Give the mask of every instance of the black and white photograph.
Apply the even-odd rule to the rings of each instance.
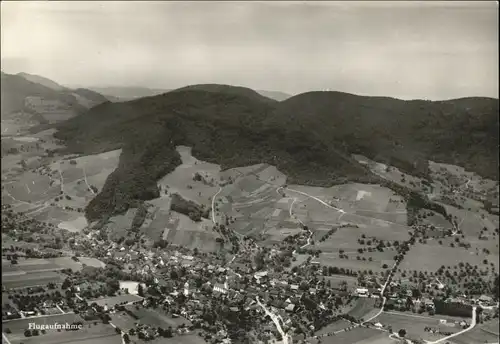
[[[1,162],[2,344],[499,344],[499,191],[499,1],[8,1],[1,1]]]

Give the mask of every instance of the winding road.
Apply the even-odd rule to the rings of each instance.
[[[87,177],[85,169],[85,167],[82,167],[83,172],[84,176],[84,180],[86,184],[88,189],[91,193],[95,195],[96,194],[93,189],[92,189],[88,183]]]
[[[221,191],[223,190],[222,187],[219,187],[219,189],[217,193],[212,197],[212,221],[215,226],[217,223],[216,219],[215,218],[215,202],[216,198]]]

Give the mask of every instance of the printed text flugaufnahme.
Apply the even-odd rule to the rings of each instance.
[[[32,322],[34,323],[29,323],[29,329],[32,330],[56,330],[60,329],[61,330],[77,330],[82,328],[84,326],[81,324],[57,323],[58,322],[51,324],[39,324]]]

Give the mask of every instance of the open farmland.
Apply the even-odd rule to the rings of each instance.
[[[345,320],[338,320],[320,329],[319,331],[315,332],[315,335],[322,335],[340,330],[341,330],[348,327],[353,325],[351,323]]]
[[[30,275],[34,273],[55,272],[69,268],[75,271],[81,270],[84,265],[89,266],[100,267],[104,266],[104,263],[95,258],[79,257],[79,261],[75,261],[69,257],[60,257],[58,258],[36,259],[19,259],[17,264],[13,265],[8,261],[2,262],[2,276],[11,276],[20,275],[18,276]]]
[[[353,158],[357,160],[360,163],[369,167],[370,170],[375,174],[387,180],[392,181],[402,186],[413,190],[419,192],[426,192],[427,188],[425,186],[422,182],[422,178],[408,174],[397,168],[393,166],[387,165],[383,163],[377,162],[366,157],[361,155],[353,154]]]
[[[390,267],[394,262],[393,258],[396,253],[388,251],[382,252],[376,252],[359,254],[358,252],[353,251],[345,254],[348,257],[340,259],[338,253],[320,253],[319,258],[315,258],[312,260],[318,262],[322,265],[353,270],[354,271],[370,271],[377,273],[385,270],[388,268],[384,268],[384,264]],[[358,255],[361,259],[357,259]],[[367,260],[362,260],[363,257]],[[369,260],[370,257],[373,260]]]
[[[18,344],[22,343],[27,344],[64,344],[68,343],[75,344],[122,344],[121,336],[117,334],[113,327],[109,325],[89,323],[90,324],[85,324],[81,330],[73,331],[64,331],[59,332],[55,331],[48,331],[44,334],[40,334],[39,336],[27,337],[23,335],[17,335],[9,334],[8,337],[9,341],[13,344]]]
[[[498,319],[494,319],[485,323],[476,325],[475,328],[450,340],[451,343],[459,344],[480,343],[499,343],[499,323]]]
[[[451,319],[437,315],[431,317],[405,313],[397,314],[384,312],[372,321],[375,322],[379,322],[385,326],[391,326],[395,332],[399,331],[401,329],[405,329],[407,332],[407,337],[415,339],[420,338],[424,340],[434,341],[444,337],[444,335],[434,334],[424,331],[425,327],[429,327],[437,331],[438,330],[445,332],[455,333],[460,331],[463,329],[452,320],[447,320],[446,323],[440,323],[440,319]],[[468,322],[470,322],[470,319],[462,319]]]
[[[417,224],[424,225],[431,227],[432,226],[436,229],[428,231],[429,236],[439,236],[443,234],[447,230],[453,230],[453,225],[442,215],[433,211],[426,209],[419,209],[417,214],[418,220]]]
[[[5,186],[3,190],[11,200],[10,204],[23,203],[41,204],[54,198],[60,194],[60,188],[54,185],[51,185],[51,178],[46,175],[42,175],[28,171],[22,174],[22,175],[18,180],[11,183],[4,183]]]
[[[354,307],[347,313],[350,315],[358,319],[364,318],[362,319],[364,319],[368,318],[367,314],[368,315],[374,311],[375,309],[374,307],[376,303],[376,299],[374,298],[358,298],[355,302]]]
[[[154,207],[150,212],[150,218],[146,218],[145,223],[141,226],[140,230],[142,234],[155,241],[163,238],[164,233],[168,228],[170,218],[170,211],[160,209],[159,207]]]
[[[330,275],[332,276],[324,276],[325,280],[330,282],[332,288],[337,288],[341,286],[344,282],[347,283],[347,287],[349,291],[350,290],[354,288],[357,284],[357,280],[356,278],[351,276],[335,275]]]
[[[191,148],[183,146],[178,146],[177,150],[181,156],[182,164],[176,167],[176,169],[159,180],[158,184],[162,190],[168,191],[169,194],[177,193],[185,199],[190,200],[201,205],[210,206],[212,196],[217,192],[218,188],[217,184],[220,180],[220,166],[198,160],[191,155]],[[200,180],[194,180],[197,173],[200,177]]]
[[[207,342],[200,336],[194,333],[191,333],[191,334],[179,336],[176,336],[172,338],[159,338],[149,342],[147,343],[156,344],[206,344]]]
[[[71,324],[74,322],[79,322],[86,323],[79,315],[71,313],[64,313],[66,314],[61,314],[42,316],[33,317],[3,321],[3,325],[4,329],[9,328],[12,333],[12,337],[19,336],[23,336],[24,331],[29,328],[29,324],[35,321],[37,324],[50,325],[57,323],[60,324],[68,323]]]
[[[2,274],[5,276],[9,274],[18,274],[36,272],[59,271],[65,268],[54,263],[49,260],[45,259],[25,259],[23,260],[19,260],[17,264],[13,265],[9,263],[7,264],[2,264]]]
[[[360,342],[365,340],[369,340],[374,337],[378,336],[380,333],[379,331],[372,329],[363,327],[359,327],[348,331],[341,332],[335,335],[321,338],[321,343],[326,344],[356,344]]]
[[[143,298],[139,296],[131,294],[123,294],[123,295],[101,298],[87,301],[89,305],[95,302],[95,303],[101,306],[106,306],[110,308],[115,306],[116,305],[124,303],[134,303],[142,300]]]
[[[63,279],[62,275],[56,272],[50,271],[46,272],[40,272],[23,274],[11,275],[2,275],[2,286],[8,289],[21,288],[39,286],[44,286],[50,283],[62,283]]]
[[[480,266],[484,265],[482,260],[487,259],[494,264],[496,271],[498,271],[498,256],[488,255],[481,252],[476,255],[475,251],[462,248],[452,247],[444,245],[439,245],[439,242],[433,240],[425,244],[416,243],[414,247],[410,250],[405,258],[402,262],[399,267],[402,270],[410,270],[436,272],[442,265],[447,266],[453,266],[461,262],[467,263]]]
[[[456,190],[460,191],[460,194],[480,199],[484,199],[489,195],[495,194],[498,196],[499,191],[498,186],[498,181],[480,177],[480,176],[473,172],[467,171],[463,168],[459,166],[429,161],[429,169],[433,180],[438,183],[443,184]]]
[[[377,335],[375,335],[372,337],[356,342],[355,344],[393,344],[398,343],[394,341],[394,339],[389,338],[388,333],[384,332],[382,332]]]
[[[123,311],[118,311],[111,314],[110,313],[112,323],[119,328],[125,331],[128,331],[136,326],[137,320],[125,312]]]
[[[146,324],[150,326],[157,327],[167,328],[171,326],[175,328],[176,327],[182,324],[190,325],[191,323],[183,317],[173,318],[164,313],[160,308],[154,309],[141,307],[140,305],[137,309],[136,306],[127,306],[126,308],[138,317],[136,321],[142,324]]]
[[[107,232],[109,233],[108,237],[112,240],[116,241],[121,238],[127,238],[127,236],[131,234],[129,231],[132,225],[132,222],[137,211],[138,210],[134,208],[132,208],[127,210],[124,214],[115,215],[110,218],[106,226],[107,228]]]
[[[12,173],[4,182],[4,187],[2,191],[2,200],[4,204],[9,204],[17,211],[23,211],[29,216],[43,222],[48,222],[61,228],[71,231],[79,231],[88,225],[82,213],[84,208],[95,195],[93,188],[100,190],[108,175],[116,168],[121,150],[81,157],[66,157],[52,158],[44,157],[44,165],[27,166],[27,170],[20,169]],[[48,137],[49,132],[36,139],[44,142],[41,147],[54,140]],[[19,160],[28,159],[27,152],[21,152]],[[6,171],[14,171],[15,166],[13,161]],[[46,153],[42,149],[34,154],[40,157]]]

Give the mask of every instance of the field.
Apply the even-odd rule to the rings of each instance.
[[[489,261],[494,263],[496,271],[498,271],[498,260],[492,255],[487,255],[482,252],[480,252],[477,256],[475,250],[467,250],[463,248],[455,248],[445,245],[439,245],[437,241],[428,241],[427,245],[418,243],[410,250],[405,258],[400,265],[400,270],[411,270],[435,272],[441,265],[448,266],[453,266],[457,264],[461,261],[465,263],[468,262],[473,266],[475,265],[482,266],[484,258],[489,260]]]
[[[120,304],[124,302],[126,303],[137,302],[143,299],[142,298],[142,297],[130,294],[124,294],[122,295],[97,299],[91,300],[87,300],[88,304],[96,303],[101,306],[113,307],[114,306],[118,304]]]
[[[310,247],[320,249],[326,254],[321,258],[327,265],[329,260],[335,260],[339,250],[356,251],[359,247],[357,240],[361,235],[386,240],[405,240],[407,236],[405,203],[389,189],[375,185],[349,184],[326,188],[292,185],[281,196],[276,188],[286,183],[286,176],[274,167],[266,164],[260,164],[221,171],[220,166],[198,160],[192,156],[190,147],[178,146],[177,150],[181,156],[182,162],[175,170],[158,181],[161,192],[161,197],[147,202],[150,206],[148,218],[140,229],[141,233],[153,241],[162,238],[173,244],[208,251],[218,250],[220,245],[215,241],[220,235],[212,230],[213,219],[204,219],[200,222],[194,222],[186,216],[170,211],[170,194],[175,193],[206,208],[212,208],[212,199],[216,193],[214,218],[216,222],[229,223],[234,230],[242,234],[257,236],[265,247],[280,243],[285,237],[301,232],[300,222],[304,222],[318,237],[336,224],[353,224],[351,228],[342,228],[328,240]],[[79,231],[88,226],[81,211],[94,195],[90,186],[100,190],[110,172],[116,167],[121,150],[88,156],[58,158],[49,163],[48,167],[26,172],[10,181],[3,196],[16,206],[29,211],[37,220],[50,222],[70,231]],[[392,261],[393,252],[381,254],[364,253],[365,262],[356,260],[356,255],[338,265],[356,270],[368,265],[373,271],[379,271],[382,265]],[[126,214],[114,216],[109,225],[112,238],[125,237],[134,217],[135,209],[130,209]],[[324,205],[314,198],[347,210],[344,215]],[[219,184],[224,186],[219,193]],[[370,257],[374,262],[366,263]]]
[[[355,305],[348,313],[348,314],[358,319],[364,318],[370,318],[366,315],[368,315],[373,312],[379,310],[374,308],[375,302],[376,304],[376,299],[372,298],[359,298],[355,301]]]
[[[218,188],[217,184],[220,180],[220,166],[198,160],[191,155],[191,148],[180,145],[177,149],[181,157],[182,163],[175,170],[158,181],[158,184],[162,190],[168,190],[169,194],[177,193],[185,199],[199,204],[203,204],[208,207],[211,205],[211,197],[217,192]],[[202,180],[196,182],[194,179],[196,172],[202,176]]]
[[[82,213],[84,208],[94,196],[91,186],[100,191],[107,177],[117,167],[120,150],[94,155],[79,157],[62,157],[52,158],[47,156],[45,149],[53,149],[57,146],[51,136],[52,132],[47,131],[34,138],[37,142],[35,147],[23,147],[29,144],[33,145],[36,143],[22,141],[23,151],[16,155],[9,155],[2,158],[2,170],[3,180],[2,203],[11,205],[16,211],[22,211],[39,221],[48,222],[62,228],[73,232],[81,230],[86,227],[87,223]],[[19,164],[22,159],[26,162],[26,170],[21,169]],[[18,142],[12,138],[12,142]],[[5,140],[1,140],[3,146]]]
[[[139,317],[139,322],[145,324],[152,326],[157,326],[165,328],[170,327],[168,326],[176,327],[182,324],[190,325],[190,322],[183,317],[173,318],[167,315],[159,308],[156,309],[146,308],[140,306],[137,310],[135,306],[127,306],[127,308]]]
[[[6,264],[2,263],[2,274],[6,275],[13,274],[11,275],[26,273],[36,272],[57,271],[64,268],[48,260],[44,259],[26,259],[24,260],[20,259],[16,265],[12,265],[9,263]]]
[[[98,267],[104,267],[105,263],[95,258],[85,257],[78,257],[78,263],[69,257],[59,257],[61,258],[48,259],[56,264],[61,266],[65,268],[70,268],[75,271],[80,270],[85,266]]]
[[[112,314],[112,322],[114,324],[122,329],[129,329],[135,327],[134,323],[139,323],[149,325],[149,326],[166,328],[171,327],[175,328],[182,324],[190,325],[190,322],[184,318],[181,317],[177,318],[173,318],[164,313],[162,309],[155,309],[145,308],[141,306],[137,309],[136,306],[126,306],[126,308],[137,316],[137,320],[132,317],[127,313],[122,311]]]
[[[58,271],[68,268],[77,271],[83,269],[83,264],[91,266],[102,266],[105,264],[94,258],[79,257],[79,262],[74,261],[69,257],[60,257],[62,258],[38,259],[19,259],[18,264],[13,265],[8,261],[2,261],[2,285],[9,289],[9,288],[32,287],[32,286],[45,285],[49,283],[58,283],[62,282],[64,277]]]
[[[384,332],[381,332],[381,333],[360,341],[359,341],[354,344],[393,344],[398,343],[393,340],[394,339],[389,338],[388,334]]]
[[[13,335],[19,334],[23,335],[24,331],[29,328],[29,323],[35,322],[37,324],[53,324],[57,323],[61,324],[68,323],[70,324],[74,322],[81,321],[82,323],[86,322],[78,315],[70,313],[61,314],[46,316],[42,316],[20,319],[8,320],[3,322],[4,332],[7,327],[11,331]]]
[[[81,330],[73,331],[63,331],[59,332],[52,330],[47,331],[47,333],[32,337],[26,337],[21,333],[20,335],[14,334],[9,334],[8,337],[9,341],[13,344],[18,344],[22,343],[27,344],[61,344],[65,343],[78,344],[122,344],[121,336],[117,334],[112,326],[98,323],[97,325],[90,323],[85,325]]]
[[[352,325],[351,323],[345,320],[339,320],[332,323],[327,326],[320,329],[319,331],[315,332],[315,335],[322,335],[328,333],[334,332],[348,327]]]
[[[116,215],[111,217],[108,222],[106,226],[109,238],[115,241],[122,237],[127,239],[127,236],[131,234],[130,230],[132,222],[137,211],[137,209],[128,209],[124,214]]]
[[[398,169],[398,168],[381,163],[371,160],[364,156],[360,155],[353,155],[353,157],[360,163],[368,166],[373,173],[383,178],[394,182],[400,185],[408,188],[418,192],[425,192],[426,188],[422,184],[422,179],[415,176],[410,175]]]
[[[457,344],[482,343],[499,343],[499,322],[497,318],[496,320],[492,320],[483,324],[479,324],[473,329],[452,339],[451,342]]]
[[[81,257],[79,262],[75,262],[69,257],[60,257],[62,258],[39,259],[19,259],[18,264],[13,265],[8,261],[2,261],[2,284],[6,289],[16,288],[20,288],[38,286],[43,286],[49,283],[61,283],[65,277],[59,271],[63,269],[70,268],[75,271],[83,269],[83,264],[91,266],[103,266],[103,263],[96,259]]]
[[[2,275],[2,286],[8,289],[17,288],[21,288],[37,286],[44,286],[50,283],[60,283],[63,281],[63,277],[59,273],[51,271],[45,272],[38,272],[26,274],[10,275]]]
[[[193,334],[184,335],[180,336],[176,336],[172,338],[159,338],[149,342],[147,343],[156,344],[205,344],[207,343],[203,338],[198,335],[193,333]]]
[[[204,219],[200,222],[195,222],[185,215],[174,212],[172,212],[170,219],[163,234],[163,239],[167,240],[170,243],[192,249],[197,248],[202,251],[214,251],[218,246],[215,239],[221,236],[211,229],[213,225],[210,220]]]
[[[346,282],[348,290],[352,289],[353,288],[357,285],[357,280],[355,277],[339,275],[333,275],[331,276],[324,276],[324,277],[326,281],[330,281],[331,285],[333,288],[341,286],[342,282]]]
[[[170,210],[171,195],[176,193],[186,200],[192,201],[208,209],[211,205],[212,198],[217,192],[219,188],[217,184],[220,180],[220,166],[197,160],[192,156],[190,147],[180,146],[176,148],[181,157],[182,163],[176,169],[159,180],[158,185],[161,191],[159,198],[147,202],[151,207],[149,211],[151,218],[146,220],[139,230],[151,240],[163,239],[173,244],[193,249],[196,248],[202,251],[213,251],[218,249],[219,245],[215,240],[221,236],[212,230],[213,224],[211,220],[203,219],[199,222],[194,222],[187,216]],[[202,176],[200,180],[194,181],[195,174]],[[132,221],[130,217],[123,221],[128,224]]]
[[[347,269],[351,269],[354,271],[368,271],[370,270],[376,273],[386,270],[383,267],[385,263],[390,268],[394,263],[393,259],[395,252],[391,250],[387,250],[383,252],[374,252],[370,253],[368,252],[360,254],[354,250],[350,251],[346,251],[347,259],[339,259],[339,253],[321,253],[318,258],[314,258],[313,261],[317,261],[322,265]],[[365,257],[367,261],[357,260],[356,256]],[[371,257],[372,261],[367,260]]]
[[[332,336],[321,338],[321,343],[326,344],[357,344],[362,342],[366,340],[370,343],[372,343],[370,340],[373,338],[377,338],[381,336],[379,331],[372,329],[363,327],[359,327],[353,329],[349,331],[342,332]],[[313,344],[318,343],[318,339],[310,342]],[[387,336],[388,335],[384,333]]]
[[[443,331],[454,333],[461,331],[463,329],[457,324],[451,323],[454,326],[449,326],[445,324],[440,324],[440,319],[450,319],[449,317],[444,317],[437,315],[433,317],[421,316],[419,315],[402,313],[400,314],[384,312],[372,321],[374,322],[379,322],[385,326],[391,326],[394,332],[404,329],[407,331],[407,337],[415,339],[422,338],[420,339],[432,341],[440,339],[445,336],[438,334],[434,334],[424,331],[424,327],[430,327],[435,330],[439,329]],[[469,322],[470,322],[470,319],[463,319]],[[447,320],[450,324],[450,320]]]

